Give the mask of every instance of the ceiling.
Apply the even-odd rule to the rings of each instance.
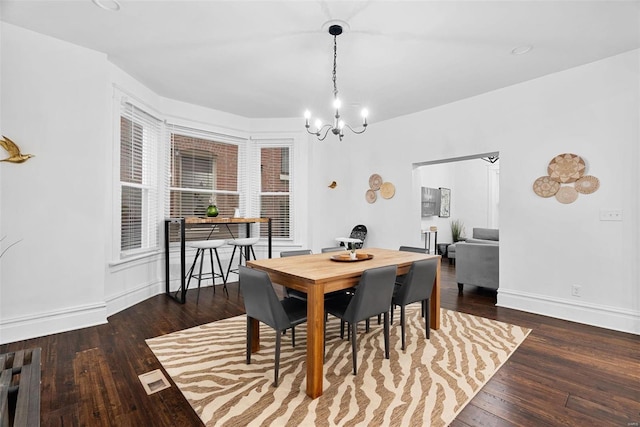
[[[108,54],[110,61],[162,96],[252,118],[301,117],[306,109],[326,118],[331,117],[333,39],[322,27],[328,20],[345,20],[350,28],[338,38],[337,82],[347,119],[366,105],[372,123],[445,104],[611,56],[640,47],[640,2],[636,1],[322,1],[146,1],[120,0],[121,8],[116,12],[100,9],[90,0],[57,1],[1,0],[0,20]],[[534,48],[525,55],[512,55],[512,49],[530,44]]]

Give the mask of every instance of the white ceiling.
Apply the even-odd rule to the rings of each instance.
[[[121,11],[105,11],[88,0],[58,1],[2,0],[0,4],[0,20],[106,53],[109,60],[162,96],[248,117],[301,117],[306,108],[329,119],[332,93],[331,79],[333,39],[322,27],[327,20],[337,19],[346,21],[351,29],[338,38],[338,87],[348,118],[364,105],[370,110],[370,122],[379,121],[441,105],[604,58],[640,47],[640,2],[636,1],[298,1],[143,1],[121,0]],[[532,44],[533,50],[525,55],[511,55],[512,48]]]

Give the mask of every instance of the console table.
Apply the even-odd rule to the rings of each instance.
[[[433,233],[434,237],[434,244],[433,246],[434,250],[434,254],[437,254],[437,231],[425,230],[421,231],[425,236],[425,249],[428,254],[432,253],[431,252],[431,236]]]
[[[246,224],[246,229],[247,237],[250,237],[251,231],[251,224],[258,223],[267,223],[268,227],[268,258],[272,258],[272,223],[271,218],[231,218],[209,217],[186,217],[184,218],[167,218],[164,222],[165,246],[165,278],[166,280],[165,293],[177,302],[184,304],[186,300],[186,277],[185,260],[186,256],[185,239],[185,228],[196,225],[211,224],[212,226],[225,225],[232,235],[228,225],[237,224]],[[170,276],[169,227],[172,223],[179,225],[179,229],[181,284],[179,290],[172,294],[170,290]],[[245,253],[247,257],[248,260],[248,253]],[[247,252],[250,248],[246,248]]]

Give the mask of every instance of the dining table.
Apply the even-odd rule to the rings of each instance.
[[[324,327],[325,322],[324,303],[325,294],[350,288],[357,285],[363,272],[373,268],[393,265],[397,266],[397,275],[407,274],[413,262],[425,259],[438,258],[438,265],[430,302],[430,327],[435,330],[440,329],[440,288],[441,256],[428,254],[379,248],[367,248],[357,250],[358,257],[353,261],[345,252],[336,252],[257,260],[247,262],[248,267],[264,271],[268,274],[273,282],[307,294],[307,336],[306,359],[306,394],[313,399],[320,397],[323,392]],[[251,319],[253,323],[252,352],[259,351],[259,329],[257,320]]]

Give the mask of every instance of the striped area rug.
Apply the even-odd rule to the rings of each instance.
[[[370,333],[365,333],[363,324],[358,333],[358,376],[352,374],[351,348],[348,341],[339,339],[339,321],[331,316],[327,328],[324,394],[314,401],[305,395],[305,368],[306,326],[296,327],[296,348],[291,347],[290,332],[283,338],[279,387],[273,387],[274,331],[266,326],[261,327],[261,350],[252,356],[252,365],[245,364],[246,316],[240,316],[196,327],[147,340],[148,345],[206,426],[351,426],[370,425],[393,426],[447,426],[528,336],[529,329],[449,310],[442,309],[441,329],[431,332],[431,339],[426,341],[419,303],[407,307],[407,349],[401,350],[399,319],[391,327],[391,348],[390,361],[384,358],[383,328],[372,318]]]

